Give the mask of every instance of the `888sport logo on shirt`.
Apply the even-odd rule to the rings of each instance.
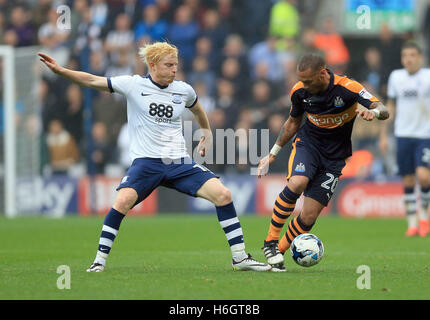
[[[173,115],[173,107],[170,105],[151,103],[149,106],[149,114],[154,117],[155,117],[155,121],[158,122],[170,123]]]

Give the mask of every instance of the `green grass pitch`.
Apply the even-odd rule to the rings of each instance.
[[[0,219],[0,299],[76,299],[80,300],[95,299],[219,300],[354,299],[430,299],[430,238],[404,238],[405,221],[401,219],[344,219],[337,217],[320,217],[312,231],[321,238],[325,247],[325,255],[319,264],[310,268],[304,268],[294,264],[288,252],[286,256],[287,273],[266,273],[233,271],[231,265],[231,255],[225,237],[214,214],[210,216],[198,216],[179,214],[144,218],[128,217],[124,220],[111,252],[105,273],[86,273],[85,270],[93,260],[97,247],[103,219],[71,217],[61,219],[35,218]],[[256,259],[264,260],[260,249],[268,227],[270,217],[240,216],[247,249]],[[61,290],[57,288],[57,267],[64,264],[70,267],[71,288]],[[356,271],[361,264],[370,267],[370,289],[357,289],[357,280],[362,275]]]

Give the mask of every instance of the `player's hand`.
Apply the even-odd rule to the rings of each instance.
[[[59,74],[61,70],[61,67],[57,64],[55,60],[46,54],[42,53],[39,52],[38,55],[40,57],[40,61],[41,61],[52,71],[57,74]]]
[[[357,109],[356,111],[357,117],[360,117],[367,121],[372,121],[375,117],[376,119],[375,113],[370,110],[359,110]]]
[[[264,177],[268,172],[270,164],[272,164],[275,160],[276,158],[277,157],[272,154],[270,154],[260,160],[257,170],[257,177],[260,178],[261,178],[262,174]]]
[[[204,134],[201,138],[198,147],[197,145],[197,149],[198,153],[202,156],[205,156],[211,146],[213,138],[211,132],[206,132],[207,131],[206,129]]]

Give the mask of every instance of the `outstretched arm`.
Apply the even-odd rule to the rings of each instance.
[[[357,109],[356,112],[358,117],[362,117],[364,120],[369,121],[373,120],[375,118],[379,120],[384,120],[388,119],[390,114],[388,109],[385,105],[378,101],[371,103],[370,107],[369,105],[369,110],[363,110]]]
[[[59,66],[53,58],[43,53],[37,53],[41,61],[53,72],[68,79],[73,82],[81,86],[93,89],[105,91],[110,91],[108,85],[107,78],[93,75],[89,73],[79,71],[75,71]]]

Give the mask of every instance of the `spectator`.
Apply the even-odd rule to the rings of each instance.
[[[425,10],[425,14],[423,18],[422,32],[425,39],[427,51],[427,59],[430,60],[430,0],[428,0],[427,3],[426,9]]]
[[[221,77],[234,83],[236,87],[236,96],[238,100],[244,101],[248,98],[248,81],[247,77],[245,77],[240,68],[240,64],[237,58],[228,58],[221,64],[221,72],[220,77]]]
[[[247,0],[242,2],[242,6],[240,8],[240,16],[236,20],[240,29],[240,34],[243,35],[245,42],[247,46],[251,47],[267,38],[268,32],[268,27],[270,14],[272,6],[272,1],[251,0]]]
[[[381,57],[379,50],[374,47],[371,47],[366,49],[364,56],[365,60],[365,64],[361,68],[359,76],[357,77],[361,83],[365,83],[369,85],[372,89],[369,88],[370,91],[381,95],[381,90],[382,84],[388,80],[383,72]]]
[[[97,122],[93,124],[92,134],[94,146],[91,156],[91,158],[95,166],[95,174],[104,174],[106,165],[109,163],[112,155],[112,146],[109,144],[106,126],[102,122]]]
[[[249,54],[249,62],[251,73],[251,77],[255,79],[256,77],[256,68],[258,64],[263,63],[267,64],[268,72],[267,70],[268,79],[272,81],[281,81],[284,76],[282,66],[283,61],[280,52],[276,50],[276,38],[272,36],[268,36],[264,41],[258,43],[251,47]]]
[[[42,24],[46,22],[46,13],[51,9],[52,5],[52,0],[37,0],[32,4],[31,11],[31,22],[36,30],[38,30]],[[75,0],[75,2],[79,1],[80,0]],[[0,11],[2,11],[1,9],[0,7]]]
[[[213,71],[209,69],[209,64],[206,57],[200,56],[196,56],[193,61],[192,71],[188,73],[187,78],[190,83],[193,87],[198,83],[203,83],[209,96],[213,96],[215,93],[215,87],[216,77]]]
[[[378,37],[378,43],[377,48],[380,52],[382,57],[384,57],[384,66],[388,73],[395,69],[399,69],[402,68],[400,57],[401,47],[403,42],[401,38],[394,36],[392,31],[387,24],[383,24],[380,29]]]
[[[159,10],[156,5],[147,5],[142,11],[143,13],[142,18],[137,24],[134,33],[135,40],[138,41],[144,36],[149,42],[158,41],[162,41],[166,36],[169,27],[168,23],[164,20],[160,19]]]
[[[213,50],[213,45],[210,39],[206,36],[199,36],[196,41],[196,56],[202,56],[206,58],[208,62],[209,66],[209,68],[213,71],[218,67],[219,59],[220,54],[218,50]]]
[[[83,97],[81,88],[75,84],[71,84],[67,87],[66,94],[66,111],[63,122],[66,130],[72,135],[75,141],[79,144],[81,140],[83,132]]]
[[[220,23],[220,19],[219,15],[217,11],[213,9],[209,9],[204,14],[202,27],[200,31],[201,35],[208,37],[212,43],[215,48],[223,48],[225,40],[229,32],[225,25]]]
[[[106,73],[106,59],[103,51],[92,51],[90,55],[90,61],[89,72],[92,74],[100,76],[104,76]]]
[[[65,47],[67,41],[70,33],[68,30],[62,30],[56,27],[56,23],[58,16],[55,8],[51,8],[48,12],[48,21],[41,26],[38,31],[38,35],[39,43],[42,47],[42,51],[48,54],[56,60],[60,65],[64,65],[68,62],[70,54],[70,50]],[[42,71],[43,76],[49,79],[53,80],[59,77],[42,66],[38,66]]]
[[[143,7],[140,1],[138,0],[122,0],[121,3],[120,13],[124,13],[125,14],[129,17],[131,24],[132,27],[134,28],[138,22],[141,18],[142,10],[143,12]]]
[[[123,125],[127,121],[126,106],[125,101],[120,100],[116,99],[110,92],[100,92],[100,94],[93,102],[93,116],[94,122],[99,122],[104,124],[107,129],[108,141],[110,145],[115,145]]]
[[[180,54],[180,58],[183,64],[183,68],[185,72],[189,71],[195,54],[195,42],[197,38],[199,30],[197,22],[193,20],[192,13],[191,9],[186,5],[182,5],[178,7],[175,13],[175,20],[169,29],[168,34],[168,38],[171,42],[173,44],[178,47]]]
[[[155,3],[159,9],[160,15],[160,19],[170,22],[174,20],[174,13],[173,6],[171,0],[155,0]]]
[[[90,53],[95,52],[103,52],[103,43],[101,39],[102,29],[99,25],[95,24],[91,21],[91,12],[88,10],[82,10],[80,17],[80,21],[77,27],[76,36],[76,40],[74,43],[74,53],[79,56],[81,53],[86,54],[85,49],[89,49]]]
[[[83,18],[84,14],[84,12],[89,12],[90,9],[87,0],[75,0],[73,3],[73,7],[72,7],[70,20],[71,24],[70,42],[75,43],[79,35],[79,31],[78,28]]]
[[[342,37],[336,30],[334,22],[332,18],[326,18],[323,22],[322,31],[316,33],[314,40],[314,44],[316,48],[324,52],[326,62],[329,68],[331,68],[333,72],[340,74],[344,73],[348,65],[349,59],[350,59],[349,52],[344,42]]]
[[[35,30],[30,20],[29,14],[27,10],[22,6],[17,6],[12,9],[11,14],[11,20],[10,25],[7,30],[7,32],[15,32],[17,40],[14,46],[18,47],[34,45],[35,43]]]
[[[60,47],[65,45],[68,39],[70,33],[71,32],[65,29],[61,29],[57,27],[57,21],[59,16],[55,8],[51,8],[48,12],[48,21],[42,25],[39,29],[38,33],[39,43],[43,46],[50,49],[54,50]]]
[[[208,1],[202,0],[204,1],[198,0],[183,0],[183,4],[189,7],[192,13],[193,18],[195,19],[197,23],[202,27],[203,23],[204,16],[207,10],[208,9],[206,5]]]
[[[238,16],[238,10],[234,7],[233,2],[232,0],[216,0],[216,3],[215,7],[220,19],[220,23],[227,26],[227,28],[231,31],[236,32],[240,29],[236,26],[239,22],[240,18],[241,15]]]
[[[295,0],[281,0],[276,3],[273,6],[270,13],[269,32],[270,35],[279,38],[293,38],[298,36],[300,24],[300,19],[297,8],[296,9],[297,1]]]
[[[4,13],[1,10],[0,12],[0,44],[4,44],[4,36],[6,28],[6,21]]]
[[[104,48],[108,55],[111,63],[116,63],[119,57],[121,51],[130,52],[134,45],[134,34],[130,27],[130,18],[126,14],[122,13],[116,17],[115,22],[115,29],[108,32],[105,42],[105,46]]]
[[[221,61],[223,61],[228,58],[233,58],[238,60],[243,77],[249,78],[249,68],[247,54],[243,41],[242,37],[238,34],[229,34],[225,40],[225,44],[222,50],[222,54]]]
[[[74,165],[78,162],[79,156],[79,151],[76,143],[73,137],[65,130],[61,121],[57,119],[50,120],[48,133],[46,137],[46,141],[49,152],[50,158],[49,164],[53,174],[67,174],[68,170]]]
[[[252,86],[250,99],[249,100],[245,107],[251,111],[250,115],[252,123],[252,127],[256,128],[262,128],[263,121],[268,118],[269,113],[276,111],[277,108],[272,98],[272,93],[271,88],[268,82],[263,80],[257,80]]]
[[[107,77],[111,77],[123,75],[132,75],[133,73],[133,68],[132,61],[130,54],[127,50],[123,49],[117,52],[118,55],[116,61],[108,66],[106,70],[105,76]]]
[[[233,128],[237,120],[240,107],[236,95],[236,89],[235,85],[230,81],[226,79],[220,78],[217,82],[217,91],[215,104],[217,108],[222,109],[228,117],[226,117],[225,126],[227,128]]]
[[[106,25],[108,19],[107,19],[109,15],[109,9],[108,5],[105,0],[91,0],[92,3],[90,7],[91,24],[95,24],[101,28]]]

